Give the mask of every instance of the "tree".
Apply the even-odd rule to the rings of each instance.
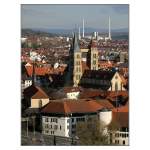
[[[108,143],[108,135],[106,134],[104,134],[104,127],[102,122],[101,124],[97,118],[91,118],[85,121],[86,122],[81,122],[77,123],[76,129],[76,133],[79,138],[80,144],[81,145],[107,145]]]

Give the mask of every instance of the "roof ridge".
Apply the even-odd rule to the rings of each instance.
[[[70,106],[68,106],[66,101],[63,101],[63,105],[65,114],[66,114],[72,111],[70,109],[69,107]]]

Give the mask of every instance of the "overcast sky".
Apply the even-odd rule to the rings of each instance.
[[[67,29],[71,29],[75,27],[76,26],[82,26],[82,18],[86,19],[85,20],[85,27],[90,27],[95,28],[104,29],[108,28],[108,18],[110,15],[111,19],[111,25],[112,29],[128,28],[129,10],[129,6],[127,5],[47,5],[39,5],[41,4],[36,5],[30,4],[32,5],[24,4],[21,7],[21,24],[22,28],[44,28],[49,29],[54,28]]]

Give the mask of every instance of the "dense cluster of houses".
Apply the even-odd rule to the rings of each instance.
[[[102,61],[98,61],[98,51],[96,47],[95,41],[90,42],[92,43],[91,49],[85,50],[80,50],[76,36],[74,36],[73,45],[71,51],[71,63],[67,64],[55,64],[54,66],[46,64],[42,64],[39,62],[29,62],[24,65],[22,76],[22,118],[35,118],[35,129],[45,135],[51,135],[67,137],[76,137],[76,127],[79,122],[86,122],[89,118],[94,117],[98,118],[100,124],[103,124],[107,135],[109,144],[124,145],[129,145],[129,123],[128,119],[129,112],[128,81],[128,66],[122,64],[116,63],[115,66],[113,61],[106,61],[101,64]],[[60,89],[63,96],[62,98],[53,98],[52,93],[46,90],[50,88],[57,88],[56,96]],[[87,56],[86,60],[82,59],[82,55],[83,51],[87,51]],[[111,131],[109,127],[114,123],[117,124],[116,128]],[[70,84],[69,80],[72,80],[72,85]],[[90,63],[87,61],[90,60]]]

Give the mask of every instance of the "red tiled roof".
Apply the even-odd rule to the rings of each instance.
[[[93,90],[89,89],[84,89],[80,94],[80,98],[90,98],[99,96],[103,96],[104,94],[102,91],[98,90],[91,89]]]
[[[37,86],[31,85],[31,86],[25,89],[24,92],[25,97],[36,99],[38,99],[49,98],[47,94],[39,87]]]
[[[118,92],[114,91],[107,91],[107,99],[116,100],[116,96],[119,96],[128,97],[128,91],[116,91]]]
[[[81,100],[54,100],[56,101],[49,102],[42,110],[43,113],[61,113],[65,114],[76,113],[81,113],[96,112],[104,107],[95,101],[89,100],[91,101]]]
[[[35,74],[38,75],[44,75],[48,72],[48,68],[44,67],[35,67]],[[28,75],[31,76],[32,76],[33,70],[33,66],[27,66],[25,67]]]
[[[45,67],[35,67],[35,74],[38,75],[43,76],[47,74],[56,74],[63,73],[64,72],[66,67],[61,66],[57,68],[53,69],[55,68],[49,67],[43,66]],[[33,66],[27,66],[25,67],[28,75],[31,76],[32,76],[33,70]]]
[[[104,100],[97,100],[97,104],[98,103],[104,107],[104,108],[113,109],[115,107],[106,99],[102,99]]]
[[[120,127],[128,127],[129,123],[129,116],[128,112],[113,112],[112,115],[112,122],[116,122],[119,126]]]
[[[128,105],[123,106],[112,109],[114,110],[111,111],[116,112],[127,112],[125,113],[129,112],[129,108]]]

